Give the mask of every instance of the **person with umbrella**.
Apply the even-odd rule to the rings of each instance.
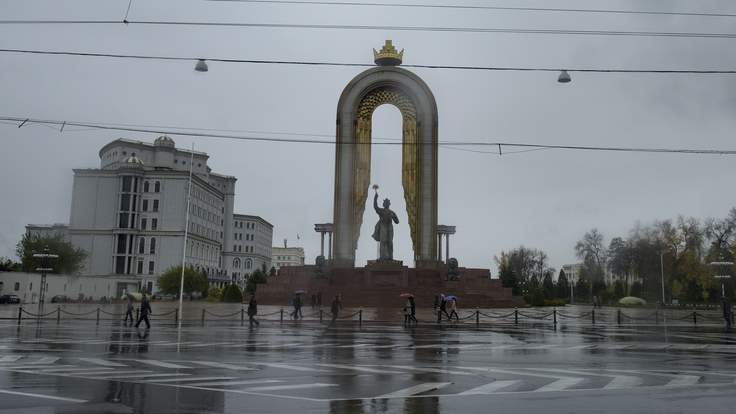
[[[338,295],[337,294],[332,302],[331,307],[332,320],[331,323],[335,323],[339,313],[339,311],[342,307],[342,306],[339,294]]]
[[[438,319],[438,323],[441,322],[443,313],[446,317],[447,316],[448,320],[451,320],[451,318],[447,311],[447,300],[444,294],[441,294],[440,297],[439,304]]]
[[[457,297],[452,295],[446,297],[446,299],[449,303],[450,312],[448,318],[449,320],[453,320],[452,319],[453,314],[458,322],[459,322],[459,316],[457,312],[457,306],[456,308],[457,301]]]
[[[250,300],[248,306],[247,312],[249,317],[249,326],[253,328],[253,325],[259,326],[259,321],[256,320],[255,317],[257,314],[257,302],[255,296],[256,295],[253,295]]]
[[[408,299],[409,303],[410,315],[409,314],[410,319],[410,323],[412,320],[414,323],[418,323],[418,321],[416,318],[416,305],[414,296],[410,296]]]

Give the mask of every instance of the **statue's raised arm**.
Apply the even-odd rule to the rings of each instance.
[[[374,197],[373,203],[375,211],[380,215],[380,211],[379,207],[377,203],[378,195],[377,191],[376,190]]]

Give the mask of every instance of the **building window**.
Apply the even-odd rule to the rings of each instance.
[[[155,238],[151,238],[150,242],[150,246],[149,253],[151,254],[155,254],[156,248],[156,240]]]
[[[154,185],[154,191],[155,193],[159,193],[160,191],[161,185],[159,181],[156,181]]]
[[[143,267],[144,263],[143,260],[139,260],[137,263],[137,274],[143,274]]]
[[[153,210],[154,212],[158,212],[159,210],[159,200],[153,200]]]
[[[233,261],[233,267],[237,269],[240,267],[240,260],[237,258],[236,257]]]
[[[149,274],[153,274],[154,272],[154,263],[153,261],[149,261],[148,272]]]
[[[157,230],[157,225],[158,219],[156,218],[152,218],[151,221],[151,230]]]
[[[124,176],[122,179],[122,192],[131,192],[132,182],[132,177],[130,176]]]
[[[142,211],[148,211],[148,200],[144,199],[142,203]]]
[[[147,218],[142,218],[141,221],[141,230],[146,230],[147,228]]]
[[[143,192],[149,192],[150,188],[149,186],[150,186],[149,182],[145,180],[143,188]]]
[[[15,282],[14,287],[14,291],[19,291],[20,289],[20,284],[19,282]]]
[[[251,259],[247,259],[245,262],[245,268],[247,269],[251,269],[252,267],[252,261]]]
[[[140,254],[144,254],[145,252],[145,238],[141,238],[139,241],[139,246],[138,253]],[[139,273],[141,272],[140,270]]]
[[[118,274],[124,274],[125,272],[125,257],[123,256],[116,256],[115,265],[115,273]]]

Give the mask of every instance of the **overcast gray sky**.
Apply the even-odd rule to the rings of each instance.
[[[723,216],[736,202],[734,156],[665,155],[548,150],[503,156],[439,149],[439,222],[458,226],[450,248],[463,266],[494,267],[492,257],[521,244],[546,250],[554,267],[574,261],[573,244],[589,229],[596,226],[608,237],[624,235],[635,222],[684,216]],[[209,73],[194,73],[194,63],[24,55],[0,53],[0,115],[83,121],[159,125],[229,130],[334,134],[336,104],[343,87],[363,69],[349,68],[211,63]],[[439,112],[439,136],[442,141],[478,140],[581,145],[735,149],[736,75],[715,76],[572,73],[572,84],[557,84],[556,73],[498,72],[416,69],[436,95]],[[686,69],[736,69],[734,39],[700,39],[500,34],[193,27],[0,25],[0,47],[160,55],[372,63],[372,50],[389,38],[405,50],[404,63],[458,65]],[[736,18],[717,18],[503,11],[482,11],[303,5],[277,5],[178,0],[133,2],[129,19],[340,24],[684,31],[736,33]],[[304,245],[309,262],[319,253],[319,236],[313,230],[313,223],[332,221],[334,147],[330,145],[263,143],[173,136],[179,146],[208,152],[213,171],[238,177],[236,212],[260,215],[274,224],[274,244]],[[43,126],[1,126],[0,174],[3,194],[0,218],[0,256],[10,256],[27,223],[68,222],[73,168],[97,167],[99,147],[119,137],[153,142],[156,135],[67,128],[63,133]],[[0,1],[1,19],[122,19],[129,1]],[[408,263],[412,255],[401,184],[400,147],[379,146],[373,149],[372,178],[399,214],[395,254]],[[736,12],[733,1],[552,1],[428,0],[424,3],[443,3]],[[401,138],[399,110],[384,105],[374,114],[374,137]],[[367,208],[358,253],[361,262],[374,256],[377,248],[369,236],[376,215]]]

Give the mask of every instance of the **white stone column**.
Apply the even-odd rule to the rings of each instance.
[[[332,231],[331,231],[329,232],[328,233],[328,259],[332,260],[333,259],[332,250]]]
[[[324,256],[324,248],[325,234],[324,232],[320,232],[321,236],[321,246],[320,255],[323,256]]]
[[[445,253],[446,260],[449,264],[450,255],[449,248],[449,244],[450,234],[446,234],[445,236],[446,248],[446,255]]]

